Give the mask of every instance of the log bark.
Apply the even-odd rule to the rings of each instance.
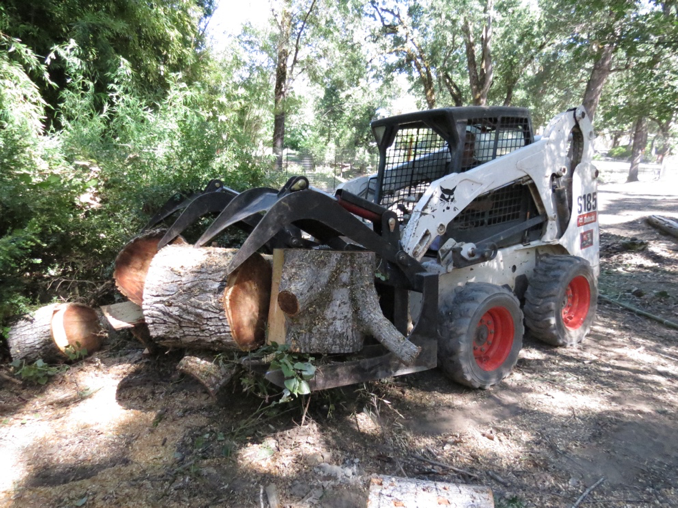
[[[226,279],[226,268],[236,253],[237,249],[209,248],[195,248],[189,245],[170,245],[160,251],[151,262],[145,283],[143,299],[143,313],[151,336],[158,344],[169,347],[215,350],[250,350],[260,346],[264,341],[270,296],[271,276],[271,264],[258,254],[252,256]]]
[[[53,339],[60,351],[66,355],[66,350],[69,346],[74,351],[86,350],[90,354],[100,349],[105,334],[96,311],[92,308],[82,304],[68,303],[60,306],[52,317],[51,330]]]
[[[453,508],[493,508],[495,505],[492,491],[489,487],[480,485],[470,485],[414,479],[380,475],[371,479],[367,507],[396,506],[410,507],[421,506],[433,507],[442,506]]]
[[[213,360],[191,355],[187,355],[177,364],[177,369],[184,374],[189,375],[199,381],[206,389],[210,396],[216,398],[220,390],[227,385],[236,373],[237,367],[233,365],[227,366]]]
[[[350,353],[360,351],[367,336],[374,337],[406,364],[412,363],[419,353],[420,348],[408,341],[382,313],[374,284],[375,256],[370,252],[345,252],[321,250],[290,250],[274,253],[274,276],[277,287],[273,287],[269,326],[277,327],[270,336],[278,338],[283,337],[292,350],[308,353]],[[275,316],[281,311],[285,317],[283,332],[279,329],[281,322]]]
[[[23,360],[29,363],[41,359],[47,363],[65,359],[52,337],[51,330],[52,317],[61,304],[53,304],[41,308],[32,313],[21,318],[15,325],[11,327],[8,336],[8,341],[11,357],[15,360]]]
[[[118,255],[115,261],[113,274],[117,289],[131,301],[138,305],[142,305],[144,285],[149,266],[153,258],[158,251],[157,246],[167,230],[160,229],[145,232],[128,242]],[[186,244],[184,240],[180,235],[171,244]]]

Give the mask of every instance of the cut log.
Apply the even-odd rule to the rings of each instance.
[[[678,221],[665,217],[654,215],[647,217],[647,222],[652,226],[678,239]]]
[[[273,272],[276,286],[271,290],[272,298],[269,322],[269,336],[277,342],[283,337],[292,350],[307,353],[352,353],[362,349],[365,337],[370,336],[375,338],[407,365],[411,364],[421,349],[406,339],[382,313],[374,284],[375,256],[373,252],[354,252],[319,250],[289,250],[275,251]],[[285,317],[284,324],[280,317],[281,311]]]
[[[24,317],[10,329],[8,340],[11,354],[13,359],[24,360],[29,363],[41,359],[47,363],[51,362],[62,361],[67,358],[66,349],[70,346],[75,351],[83,348],[87,349],[88,354],[100,349],[102,338],[105,334],[101,326],[97,312],[86,305],[69,303],[70,304],[53,304],[39,309],[32,314]]]
[[[100,307],[101,311],[106,319],[110,327],[115,330],[131,329],[144,322],[142,308],[134,302],[129,301]]]
[[[30,363],[40,359],[48,363],[65,359],[52,337],[51,326],[53,316],[61,304],[53,304],[41,308],[21,318],[15,325],[11,327],[8,336],[8,342],[13,360],[23,360]]]
[[[154,258],[149,268],[145,284],[143,302],[143,313],[151,336],[158,344],[169,347],[215,350],[249,350],[257,348],[264,343],[271,285],[271,263],[258,254],[252,256],[225,280],[226,268],[238,249],[206,248],[195,248],[189,245],[171,245],[162,249]]]
[[[153,258],[158,251],[157,245],[165,234],[166,229],[155,229],[144,233],[136,237],[126,244],[115,260],[113,277],[119,292],[137,305],[142,305],[144,285],[149,266]],[[184,239],[180,235],[171,244],[185,244]]]
[[[451,508],[494,508],[494,500],[492,491],[489,487],[477,485],[470,485],[414,479],[380,475],[371,479],[367,508],[391,507],[396,506],[407,508],[444,506]]]
[[[60,351],[66,355],[66,350],[70,347],[72,351],[86,350],[88,355],[101,349],[102,340],[105,335],[96,312],[93,308],[80,304],[68,303],[60,306],[52,319],[51,328],[53,339]]]
[[[211,396],[216,398],[220,390],[229,383],[235,374],[237,369],[237,365],[226,365],[212,359],[190,355],[183,357],[177,366],[179,371],[196,379],[203,385]]]

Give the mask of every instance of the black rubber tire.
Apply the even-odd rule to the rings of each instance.
[[[468,283],[442,302],[440,313],[439,330],[438,365],[448,377],[461,384],[474,388],[486,389],[496,384],[509,375],[516,363],[521,349],[524,331],[523,324],[523,316],[518,299],[509,290],[493,284],[485,283]],[[474,353],[474,346],[479,347],[478,342],[474,342],[485,326],[485,341],[487,337],[487,327],[479,321],[490,311],[497,312],[497,308],[501,312],[507,331],[512,331],[512,337],[504,349],[504,353],[494,358],[501,362],[498,366],[486,365],[492,369],[488,371],[479,364],[483,359],[476,360]]]
[[[596,315],[598,290],[595,276],[589,262],[579,257],[563,255],[554,255],[541,258],[529,282],[525,297],[524,311],[526,324],[532,336],[550,345],[561,347],[568,347],[575,346],[581,342],[589,331]],[[587,314],[580,325],[575,328],[566,325],[562,315],[567,296],[568,287],[574,279],[581,276],[586,280],[590,294]]]

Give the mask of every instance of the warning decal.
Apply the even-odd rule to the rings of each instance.
[[[580,234],[580,248],[583,249],[592,246],[594,242],[593,243],[594,235],[594,231],[592,230],[588,230],[583,232]]]
[[[587,213],[579,215],[578,214],[577,221],[577,226],[579,227],[596,222],[597,220],[597,213],[598,212],[595,211]]]

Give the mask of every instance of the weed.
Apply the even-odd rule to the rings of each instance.
[[[76,346],[68,345],[64,348],[64,352],[70,361],[74,362],[86,357],[88,353],[86,348],[83,348],[80,343],[81,342],[76,342]]]
[[[513,497],[499,499],[497,503],[496,508],[525,508],[525,502],[517,496],[511,496]]]
[[[64,365],[56,366],[51,366],[45,363],[42,359],[38,359],[37,361],[31,364],[26,364],[25,360],[14,360],[11,365],[12,365],[15,375],[21,377],[21,379],[29,382],[44,385],[49,379],[51,377],[68,370],[68,366]]]

